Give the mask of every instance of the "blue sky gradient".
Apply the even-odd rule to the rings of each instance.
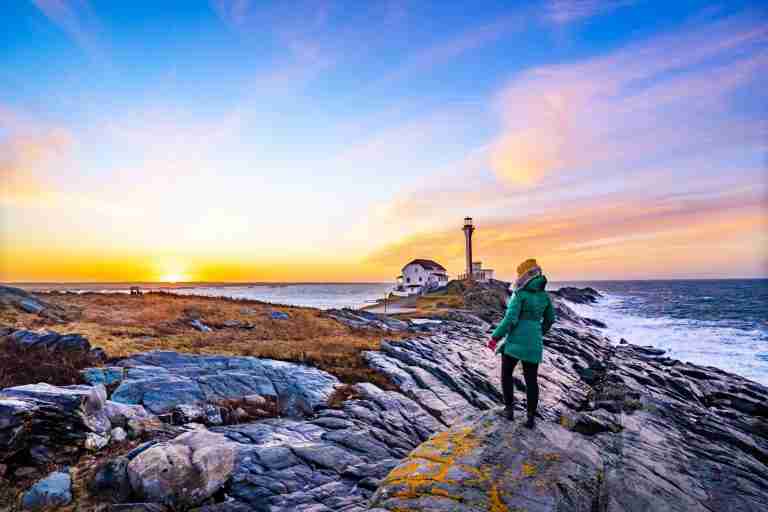
[[[434,257],[458,273],[463,263],[458,225],[466,214],[478,218],[479,255],[509,278],[519,259],[536,255],[560,279],[744,276],[768,275],[766,220],[766,142],[768,131],[768,10],[763,2],[564,1],[528,2],[305,1],[275,2],[248,0],[175,1],[17,0],[3,4],[0,37],[0,166],[2,171],[0,281],[153,279],[172,274],[199,280],[388,280],[411,257]]]

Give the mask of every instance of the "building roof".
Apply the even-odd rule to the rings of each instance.
[[[428,270],[436,270],[447,271],[444,267],[438,263],[432,260],[426,259],[414,259],[402,268],[404,268],[413,264],[417,264]]]

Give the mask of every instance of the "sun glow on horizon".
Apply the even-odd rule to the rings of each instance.
[[[159,273],[159,277],[158,281],[164,283],[177,283],[188,282],[192,281],[190,274],[184,268],[180,268],[178,267],[166,267]]]
[[[159,280],[160,282],[169,283],[173,283],[188,282],[190,281],[189,277],[184,274],[180,273],[173,273],[169,274],[162,275]]]

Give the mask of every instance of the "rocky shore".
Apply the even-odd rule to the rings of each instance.
[[[344,325],[393,333],[393,339],[362,355],[370,368],[387,377],[394,390],[384,390],[371,383],[345,384],[328,372],[300,364],[253,357],[191,355],[168,351],[146,352],[82,371],[82,386],[27,385],[0,389],[0,510],[229,511],[511,511],[516,510],[567,511],[756,511],[768,509],[768,388],[721,370],[672,360],[659,350],[629,343],[615,345],[601,334],[598,323],[578,316],[567,303],[592,302],[600,296],[596,290],[567,288],[552,293],[559,319],[545,341],[545,354],[540,373],[540,420],[532,431],[497,414],[501,403],[498,359],[484,347],[492,322],[504,312],[499,288],[461,290],[469,307],[425,319],[394,319],[365,312],[338,310],[326,314]],[[33,333],[6,332],[3,343],[38,344]],[[517,383],[520,417],[525,407],[522,377]]]

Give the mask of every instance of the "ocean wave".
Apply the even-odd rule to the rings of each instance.
[[[714,366],[768,385],[768,330],[759,328],[741,328],[730,326],[723,322],[665,316],[643,316],[638,306],[633,303],[638,313],[626,310],[629,297],[600,292],[604,295],[596,304],[591,305],[568,303],[580,315],[602,321],[608,326],[602,330],[607,337],[615,342],[625,339],[632,344],[647,345],[666,350],[670,357],[706,366]]]

